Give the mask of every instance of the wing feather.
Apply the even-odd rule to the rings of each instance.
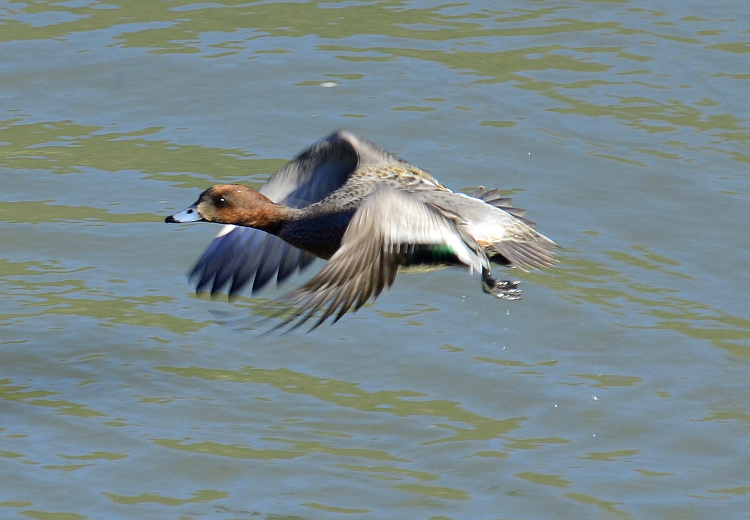
[[[231,226],[226,226],[207,248],[190,273],[190,279],[195,281],[197,292],[209,289],[213,295],[220,292],[229,284],[229,295],[238,293],[249,281],[254,279],[251,291],[255,292],[265,286],[275,274],[277,283],[281,283],[298,269],[303,270],[316,257],[291,246],[277,237],[256,229]],[[275,174],[259,191],[272,200],[293,208],[300,208],[321,200],[342,186],[356,169],[360,160],[359,147],[367,147],[368,143],[344,132],[336,132],[304,151]],[[374,151],[367,156],[376,161],[378,149],[372,145]]]
[[[415,245],[438,245],[451,247],[459,261],[480,272],[490,265],[480,246],[462,230],[458,220],[398,189],[382,188],[371,194],[354,214],[344,235],[339,249],[316,276],[288,295],[289,301],[297,307],[296,312],[286,320],[286,324],[294,323],[291,327],[296,328],[311,318],[319,311],[325,309],[311,329],[315,328],[335,314],[334,323],[350,310],[356,311],[394,283],[399,266],[408,264],[408,258],[415,250]]]

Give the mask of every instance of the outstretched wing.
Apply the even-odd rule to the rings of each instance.
[[[555,265],[555,253],[559,246],[554,242],[534,229],[532,222],[524,218],[522,211],[512,207],[510,199],[500,197],[497,190],[485,190],[483,188],[470,197],[465,195],[437,190],[424,190],[418,193],[419,197],[426,202],[440,208],[453,209],[462,216],[466,223],[466,230],[485,248],[485,252],[493,261],[518,267],[524,270],[535,268],[551,267]]]
[[[333,324],[351,309],[355,311],[370,299],[375,299],[383,290],[393,284],[399,267],[412,264],[430,257],[449,256],[455,262],[464,264],[479,271],[489,267],[489,263],[480,246],[462,229],[458,217],[446,213],[431,205],[423,203],[405,192],[394,188],[381,188],[371,194],[354,214],[344,235],[339,249],[317,275],[289,295],[289,299],[298,309],[287,319],[286,324],[296,321],[294,328],[305,322],[321,309],[325,309],[312,328],[317,327],[336,312]]]
[[[188,276],[196,283],[196,291],[209,290],[214,295],[229,285],[229,295],[237,293],[253,278],[252,290],[257,291],[275,276],[279,284],[298,269],[302,269],[314,261],[314,256],[291,246],[277,237],[256,229],[228,225],[224,227],[205,251]],[[301,208],[318,201],[340,188],[357,168],[360,161],[357,138],[344,132],[336,132],[303,152],[274,175],[259,191],[273,201],[295,208]]]

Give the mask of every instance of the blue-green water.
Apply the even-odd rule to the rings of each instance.
[[[438,5],[415,2],[303,2],[195,3],[174,1],[0,2],[0,518],[71,519],[418,518],[422,519],[749,518],[750,507],[750,307],[747,294],[750,259],[750,83],[749,4],[737,2],[475,2]],[[524,301],[504,302],[488,297],[462,269],[399,276],[393,289],[369,307],[310,334],[262,335],[216,323],[217,315],[252,323],[274,297],[303,280],[231,303],[194,297],[185,275],[219,228],[211,225],[166,226],[163,217],[192,203],[203,188],[220,181],[257,185],[294,154],[338,127],[355,131],[426,169],[456,191],[482,185],[504,188],[544,233],[564,246],[558,269],[535,273],[504,273],[523,282]]]

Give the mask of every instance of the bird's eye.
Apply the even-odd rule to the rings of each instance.
[[[225,196],[221,195],[221,196],[216,197],[213,202],[216,207],[222,207],[228,205],[228,202]]]

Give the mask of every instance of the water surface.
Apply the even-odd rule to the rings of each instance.
[[[438,4],[415,2],[6,2],[0,5],[0,295],[0,517],[41,519],[164,518],[475,518],[746,518],[750,508],[749,395],[750,321],[748,300],[750,157],[748,7],[741,3],[516,1]],[[338,127],[358,132],[424,168],[457,191],[483,185],[504,188],[544,233],[564,246],[559,269],[507,275],[522,280],[524,301],[503,303],[481,293],[479,280],[457,269],[399,277],[393,289],[369,307],[310,334],[262,335],[217,324],[217,314],[253,323],[289,285],[232,302],[195,297],[184,275],[218,229],[212,225],[165,226],[163,217],[192,203],[203,188],[217,182],[259,184],[294,154]]]

